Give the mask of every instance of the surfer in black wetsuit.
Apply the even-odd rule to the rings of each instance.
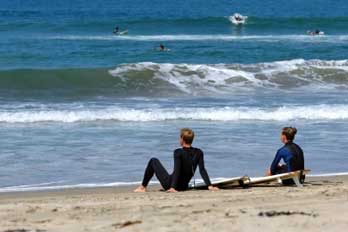
[[[164,51],[165,49],[164,45],[162,44],[161,43],[159,47],[161,51]]]
[[[292,127],[284,127],[281,132],[280,139],[285,145],[277,151],[276,155],[271,165],[270,169],[268,169],[266,175],[268,176],[273,175],[290,172],[300,170],[304,170],[304,155],[302,150],[299,145],[295,144],[293,141],[297,132],[297,129]],[[283,184],[295,184],[291,179],[283,181]],[[285,164],[279,165],[282,158]],[[300,180],[303,184],[304,178],[304,174]]]
[[[321,31],[317,29],[314,31],[307,31],[307,34],[310,35],[324,35],[324,32]]]
[[[182,147],[175,150],[174,153],[174,172],[170,175],[163,166],[157,158],[152,158],[149,162],[145,171],[144,177],[141,186],[134,190],[136,192],[146,192],[146,188],[149,182],[155,173],[157,178],[160,182],[163,188],[169,192],[175,192],[180,191],[187,190],[189,182],[194,175],[197,166],[199,166],[199,170],[201,175],[209,190],[219,190],[218,188],[212,186],[207,172],[204,165],[204,161],[203,152],[199,149],[191,146],[194,138],[194,133],[191,129],[187,128],[182,128],[180,136],[180,143]]]
[[[116,34],[120,33],[119,32],[119,27],[117,25],[114,29],[113,33]]]
[[[238,15],[235,16],[236,21],[242,21],[242,18]]]

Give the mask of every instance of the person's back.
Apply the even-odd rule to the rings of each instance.
[[[194,174],[196,170],[197,166],[199,166],[200,173],[203,179],[207,185],[211,184],[206,170],[204,166],[204,160],[203,153],[200,149],[192,147],[188,148],[185,147],[174,150],[174,161],[173,182],[178,184],[174,187],[179,190],[186,190],[190,181]]]
[[[289,163],[291,171],[304,170],[304,155],[302,149],[296,144],[292,142],[286,145],[286,147],[290,152],[292,155],[292,156]]]

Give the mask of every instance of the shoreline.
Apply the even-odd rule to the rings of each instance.
[[[12,191],[0,192],[0,200],[7,197],[12,198],[18,196],[26,197],[26,195],[35,197],[36,196],[54,195],[77,194],[87,194],[110,193],[121,193],[132,192],[139,184],[129,184],[131,185],[109,186],[83,187],[78,187],[56,188],[49,189],[29,190],[24,190]],[[306,175],[306,182],[319,181],[334,181],[332,180],[341,181],[348,181],[348,173],[338,173],[334,175],[330,174],[326,175],[325,174],[319,175]],[[150,184],[148,188],[149,192],[161,191],[161,187],[159,183],[153,183],[155,184]],[[261,187],[259,186],[247,187],[250,188]],[[238,189],[236,188],[231,188],[229,190]]]

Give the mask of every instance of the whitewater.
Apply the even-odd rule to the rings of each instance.
[[[140,109],[116,107],[107,107],[103,109],[94,109],[90,107],[85,107],[88,109],[68,110],[63,109],[61,110],[42,110],[38,109],[9,111],[7,112],[0,112],[0,123],[29,123],[52,122],[62,122],[67,123],[101,121],[150,122],[173,120],[217,121],[239,121],[243,120],[260,121],[276,121],[287,122],[296,120],[319,121],[348,120],[348,105],[319,105],[315,106],[286,106],[269,108],[247,107],[237,107],[233,108],[229,107],[185,108],[180,107],[167,109],[155,109],[157,108]]]

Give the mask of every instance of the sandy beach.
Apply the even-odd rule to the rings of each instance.
[[[334,177],[310,177],[303,188],[291,187],[281,187],[276,184],[243,189],[239,188],[211,192],[206,190],[197,190],[175,193],[167,193],[159,191],[159,186],[151,186],[148,193],[132,193],[133,187],[76,189],[53,191],[6,193],[0,194],[0,231],[53,231],[186,231],[297,231],[345,231],[348,227],[348,176],[338,176]]]

